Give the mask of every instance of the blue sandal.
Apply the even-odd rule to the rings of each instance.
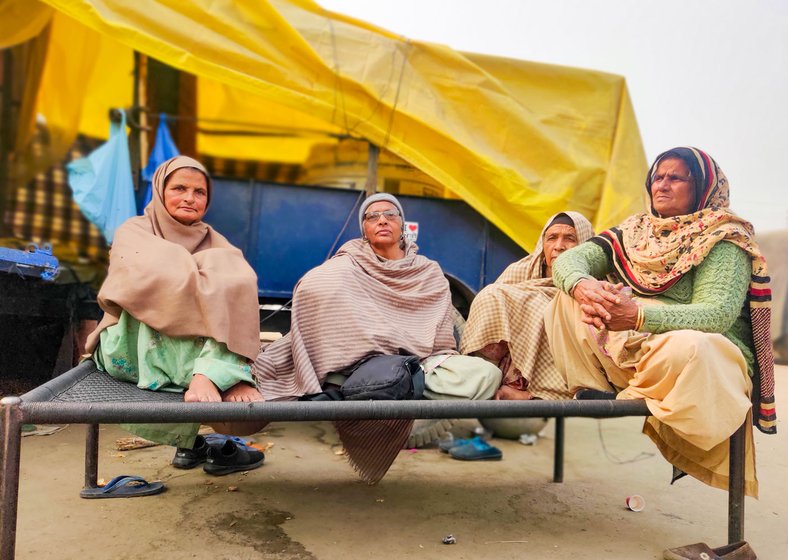
[[[451,449],[455,447],[464,446],[470,443],[473,438],[466,439],[458,439],[444,440],[439,443],[438,447],[442,453],[449,453]]]
[[[164,484],[160,481],[156,481],[149,483],[141,477],[137,476],[120,475],[109,481],[106,485],[94,488],[83,488],[80,492],[80,497],[88,499],[111,498],[125,498],[145,496],[157,494],[163,492],[165,488]]]
[[[479,460],[499,460],[503,457],[501,450],[491,445],[478,436],[468,440],[465,444],[453,447],[449,450],[449,454],[455,459],[468,461]]]

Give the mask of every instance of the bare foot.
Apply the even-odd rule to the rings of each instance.
[[[270,421],[256,421],[242,422],[235,421],[231,422],[217,422],[208,424],[216,433],[227,434],[231,434],[237,436],[246,436],[254,434],[260,431],[268,425]]]
[[[221,396],[218,389],[209,378],[202,374],[194,374],[184,397],[184,402],[221,402]]]
[[[531,400],[533,397],[531,393],[525,390],[519,390],[509,386],[504,385],[499,388],[494,397],[494,400]]]
[[[221,422],[209,424],[218,433],[238,435],[250,435],[259,432],[270,422],[266,421],[255,421],[245,422],[233,421],[231,422]],[[222,394],[222,400],[225,402],[258,402],[264,400],[260,392],[253,386],[247,383],[240,382],[229,389]]]
[[[253,386],[244,382],[240,382],[226,390],[222,395],[222,400],[225,402],[249,402],[262,401],[263,398],[260,392]]]

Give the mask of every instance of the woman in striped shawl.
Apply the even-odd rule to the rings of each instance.
[[[714,487],[728,487],[728,438],[751,416],[761,432],[775,433],[773,358],[769,333],[769,292],[766,264],[754,239],[752,226],[729,210],[729,182],[710,155],[695,148],[679,147],[659,155],[650,170],[645,183],[651,202],[650,212],[638,214],[560,256],[553,264],[553,280],[562,293],[549,306],[544,320],[557,369],[565,376],[570,389],[584,396],[603,396],[598,393],[616,391],[617,399],[645,399],[652,416],[646,420],[644,431],[676,468]],[[751,422],[746,422],[745,492],[757,496]]]
[[[365,357],[380,354],[403,354],[420,357],[425,371],[425,396],[429,398],[457,398],[490,399],[500,384],[500,370],[483,359],[457,355],[453,328],[453,311],[449,286],[438,263],[418,254],[416,245],[407,241],[403,235],[404,213],[400,202],[390,194],[378,193],[366,199],[359,210],[359,226],[364,238],[349,241],[340,248],[334,257],[307,273],[295,287],[290,332],[269,346],[257,358],[253,370],[259,388],[265,400],[285,400],[319,392],[325,383],[341,384],[343,372]],[[413,420],[335,422],[350,462],[364,480],[374,483],[383,477],[410,434]]]

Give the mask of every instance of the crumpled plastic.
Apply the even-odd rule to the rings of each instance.
[[[111,122],[109,140],[86,157],[75,160],[67,165],[68,181],[74,195],[74,199],[87,219],[99,228],[108,243],[112,243],[115,231],[125,220],[136,215],[136,210],[128,144],[126,133],[126,117],[122,110],[120,123]]]

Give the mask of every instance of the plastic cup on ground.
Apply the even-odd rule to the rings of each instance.
[[[642,496],[638,495],[632,495],[627,497],[625,501],[628,508],[629,509],[634,512],[638,512],[642,511],[645,507],[645,500]]]

